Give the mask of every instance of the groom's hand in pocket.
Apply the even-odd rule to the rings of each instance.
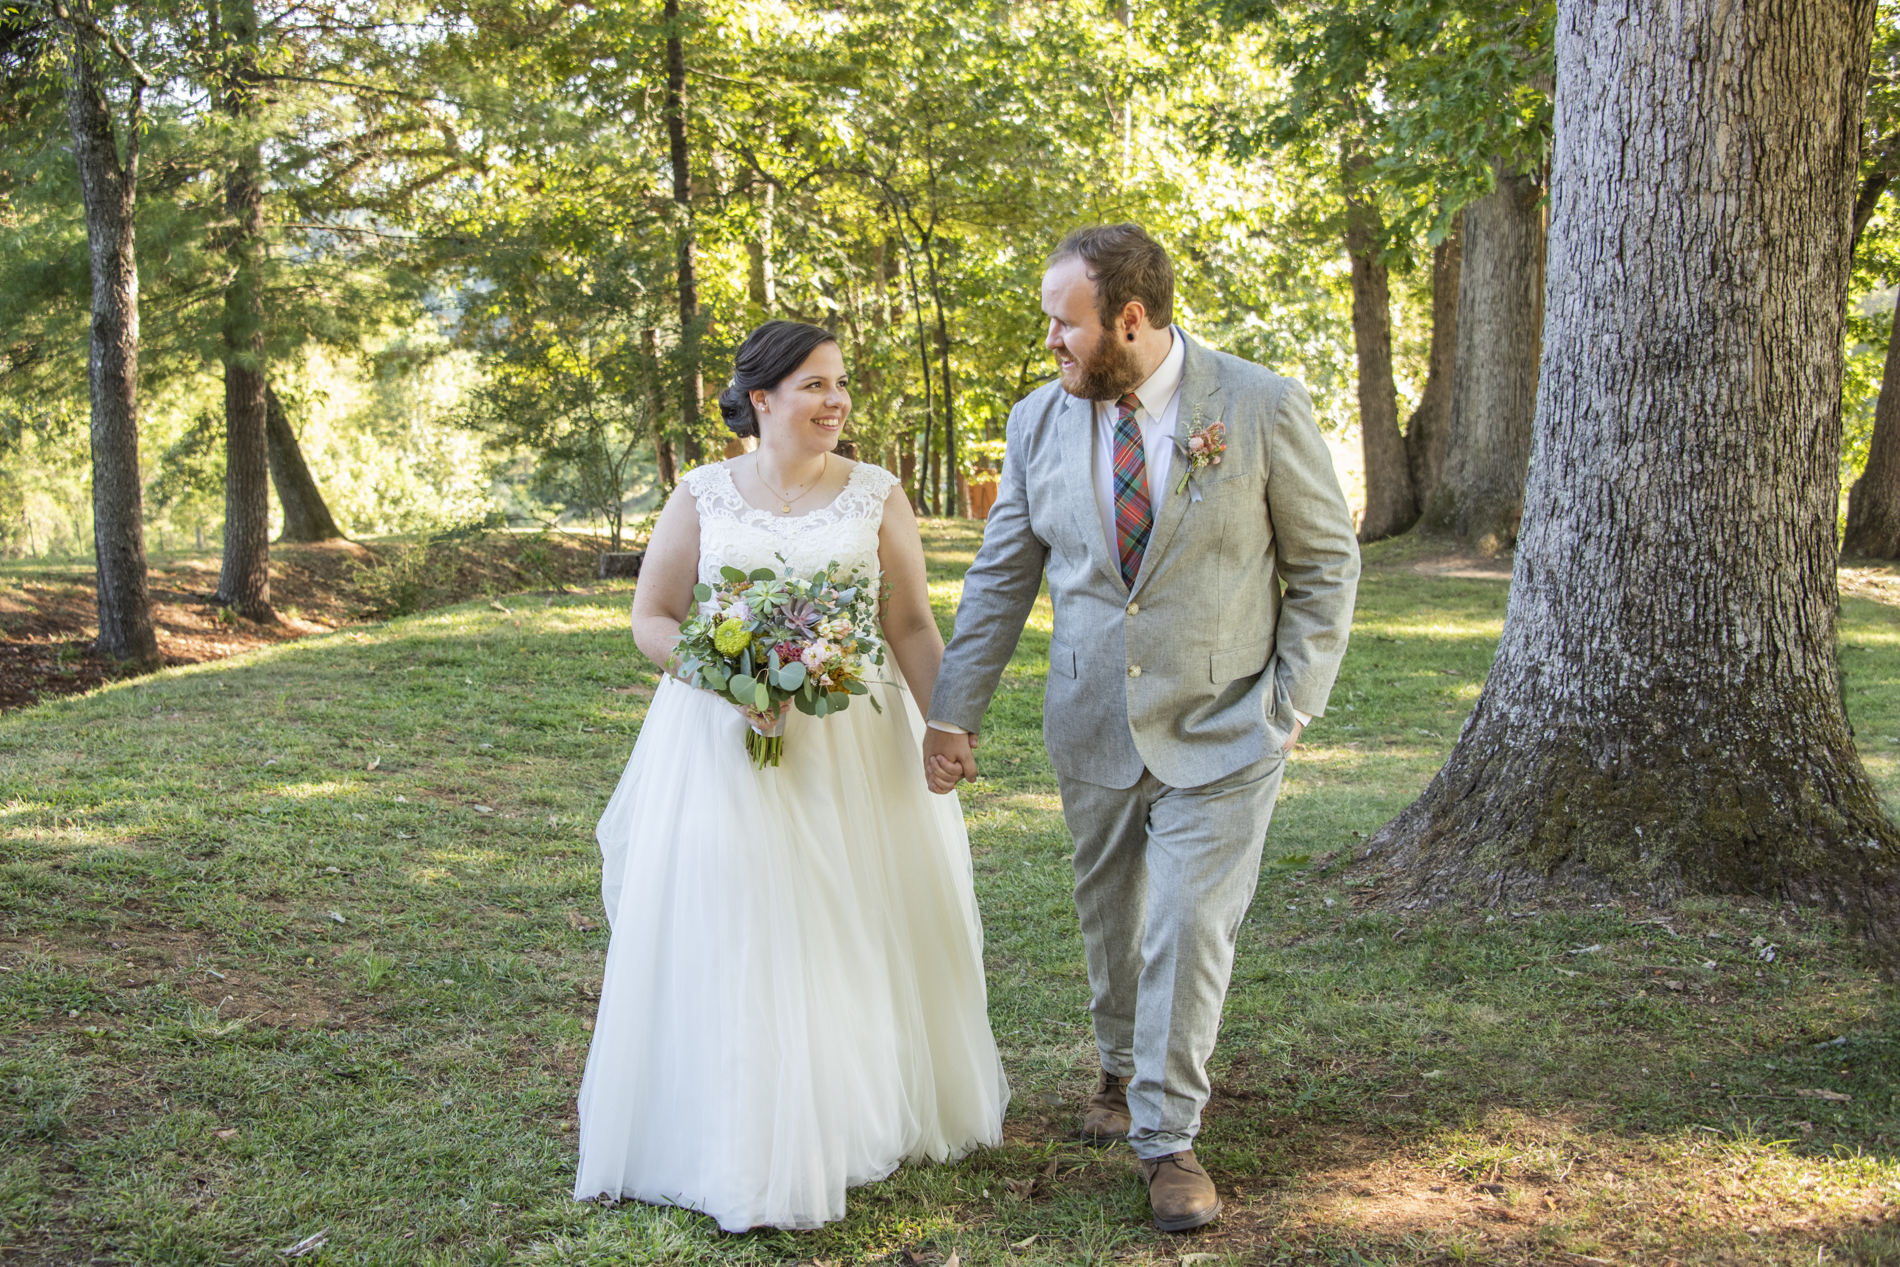
[[[926,778],[931,791],[941,795],[951,792],[960,780],[974,781],[979,773],[975,756],[978,739],[974,734],[949,732],[928,727],[924,738],[923,755]]]

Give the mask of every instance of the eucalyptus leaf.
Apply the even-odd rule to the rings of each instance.
[[[696,601],[703,603],[711,600],[713,591],[706,583],[696,583],[693,589],[693,594]]]
[[[867,687],[860,681],[849,681],[845,683],[845,690],[851,695],[862,695],[867,693]]]
[[[811,697],[803,692],[793,696],[794,705],[798,711],[807,715],[815,715],[815,705]]]
[[[742,705],[750,705],[753,699],[752,682],[750,678],[734,674],[729,680],[725,689],[730,698]]]
[[[746,573],[736,568],[727,565],[721,567],[720,572],[723,579],[733,583],[744,583],[749,579]]]
[[[832,710],[829,701],[829,695],[820,692],[813,701],[812,713],[818,717],[825,717]]]
[[[744,576],[734,576],[734,580],[745,580],[753,582],[769,582],[777,579],[778,573],[772,568],[759,568]],[[728,570],[736,571],[736,569],[721,569]]]
[[[804,663],[794,662],[784,666],[779,672],[779,685],[784,689],[791,691],[796,691],[805,684],[807,673]]]

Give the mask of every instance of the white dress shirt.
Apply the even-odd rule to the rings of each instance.
[[[1161,364],[1134,392],[1139,402],[1134,416],[1142,436],[1151,513],[1156,521],[1168,488],[1167,479],[1174,451],[1173,437],[1178,413],[1181,382],[1185,363],[1185,343],[1178,331],[1170,327],[1171,347]],[[1115,401],[1093,401],[1095,446],[1092,468],[1096,499],[1110,558],[1118,568],[1120,557],[1114,501],[1114,471],[1115,433],[1120,409]]]

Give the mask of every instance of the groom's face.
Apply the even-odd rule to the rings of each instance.
[[[1088,277],[1086,262],[1075,256],[1056,262],[1043,276],[1042,308],[1050,320],[1045,345],[1056,357],[1062,387],[1071,395],[1088,400],[1115,400],[1141,382],[1130,346],[1102,324],[1099,312],[1096,283]]]

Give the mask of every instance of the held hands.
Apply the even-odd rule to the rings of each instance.
[[[950,793],[960,780],[974,781],[979,773],[975,756],[978,737],[972,734],[954,733],[927,728],[922,751],[927,784],[932,792],[941,795]]]

